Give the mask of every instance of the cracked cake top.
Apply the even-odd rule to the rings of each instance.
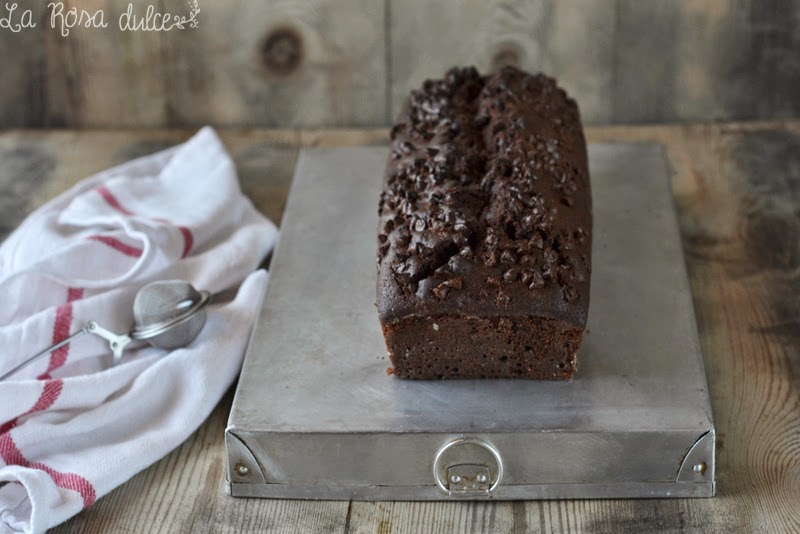
[[[591,201],[585,144],[576,103],[550,78],[507,67],[492,75],[482,76],[473,68],[451,69],[441,81],[426,81],[420,89],[411,93],[391,134],[391,151],[379,207],[378,268],[378,308],[383,323],[411,315],[451,314],[508,315],[537,315],[584,325],[588,309],[591,244]]]

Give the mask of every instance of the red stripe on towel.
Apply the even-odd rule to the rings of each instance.
[[[125,215],[131,216],[135,216],[136,214],[124,207],[110,190],[105,186],[99,186],[96,190],[109,205],[116,210]],[[194,243],[194,238],[191,230],[187,227],[178,225],[174,225],[180,232],[184,241],[184,245],[182,254],[182,258],[185,258],[191,250]],[[165,222],[168,224],[174,224],[164,219],[152,219],[155,220]]]
[[[176,226],[183,236],[184,242],[184,246],[182,254],[182,258],[185,258],[189,253],[193,245],[194,240],[193,235],[190,229],[186,227],[182,226]]]
[[[60,395],[63,388],[63,382],[59,380],[51,380],[49,373],[61,366],[66,362],[69,350],[68,344],[52,352],[47,371],[38,377],[39,380],[45,380],[44,386],[38,400],[28,411],[17,417],[0,425],[0,435],[4,434],[16,427],[20,418],[47,409],[54,404]],[[78,300],[83,297],[83,290],[79,288],[68,288],[67,295],[67,303],[57,309],[54,324],[53,342],[57,343],[69,336],[72,319],[72,302]]]
[[[109,189],[105,186],[99,186],[96,190],[109,205],[118,211],[124,214],[133,217],[134,213],[124,208],[118,200]]]
[[[94,235],[89,237],[90,240],[98,241],[120,252],[125,255],[137,258],[141,257],[143,253],[143,249],[130,246],[115,238],[99,235]]]
[[[29,411],[28,414],[45,410],[53,405],[60,395],[63,389],[63,380],[47,380],[40,397],[34,405]]]
[[[53,480],[58,487],[75,491],[81,495],[84,504],[84,508],[90,506],[96,499],[96,491],[92,484],[85,478],[75,473],[62,473],[42,463],[32,463],[27,460],[17,446],[10,434],[6,433],[0,436],[0,456],[7,465],[17,465],[23,467],[40,470],[48,474]]]
[[[17,426],[19,419],[26,416],[37,412],[46,410],[53,405],[60,395],[63,388],[63,381],[59,380],[47,380],[39,398],[31,409],[19,416],[7,422],[0,426],[0,435],[4,434]]]
[[[71,327],[73,316],[73,310],[72,303],[83,298],[83,289],[79,288],[69,288],[67,292],[67,303],[59,307],[56,312],[56,316],[52,341],[55,344],[65,339],[71,335]],[[68,344],[57,349],[52,352],[47,370],[37,378],[41,380],[46,380],[50,378],[50,373],[64,365],[68,357],[70,345]]]
[[[63,390],[63,380],[47,380],[37,401],[27,412],[0,426],[0,457],[6,465],[15,465],[40,470],[48,474],[58,487],[75,491],[81,495],[85,507],[90,506],[96,499],[96,491],[90,482],[82,476],[72,473],[62,473],[42,463],[32,463],[21,453],[9,431],[16,427],[20,418],[29,415],[49,409],[56,402]],[[72,302],[83,297],[84,291],[79,288],[68,288],[67,295],[68,302],[57,309],[53,338],[56,342],[64,339],[68,336],[72,319]],[[52,353],[48,372],[63,364],[68,354],[69,344]]]

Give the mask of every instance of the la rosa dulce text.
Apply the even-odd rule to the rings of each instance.
[[[104,10],[86,10],[74,6],[70,7],[63,2],[51,2],[47,4],[44,16],[35,13],[33,9],[22,9],[17,2],[0,3],[0,31],[20,32],[37,27],[40,22],[59,33],[63,37],[69,36],[73,30],[86,29],[103,29],[111,27],[111,19]],[[198,27],[198,15],[200,11],[198,0],[188,1],[188,10],[184,13],[175,13],[160,11],[151,5],[129,3],[126,10],[113,21],[115,26],[121,31],[164,32],[179,29],[194,28]]]

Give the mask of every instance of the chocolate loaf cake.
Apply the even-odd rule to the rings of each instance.
[[[508,67],[483,78],[474,68],[452,68],[441,81],[428,81],[410,95],[391,133],[392,143],[379,210],[377,306],[395,376],[412,379],[489,378],[569,379],[577,368],[576,356],[584,334],[589,303],[592,221],[586,146],[576,103],[548,77]]]

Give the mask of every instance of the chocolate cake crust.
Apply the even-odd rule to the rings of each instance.
[[[589,302],[592,222],[590,189],[585,142],[576,103],[548,77],[507,67],[492,75],[483,77],[473,68],[450,69],[443,80],[425,82],[421,89],[411,93],[391,133],[392,143],[379,210],[377,305],[395,375],[406,378],[510,377],[568,379],[577,368],[576,355],[584,332]]]

